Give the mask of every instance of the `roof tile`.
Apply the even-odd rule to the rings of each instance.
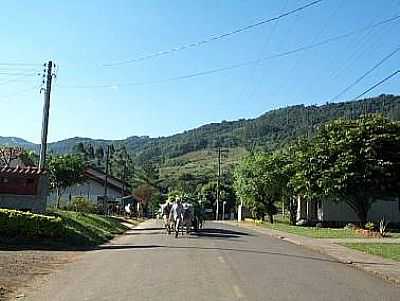
[[[15,166],[17,167],[2,166],[4,167],[0,167],[0,175],[4,176],[5,175],[38,175],[45,174],[48,172],[47,171],[43,169],[39,169],[38,167],[29,166],[27,167]]]

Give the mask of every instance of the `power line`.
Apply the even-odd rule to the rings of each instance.
[[[36,73],[32,73],[34,74],[29,74],[21,75],[15,78],[10,79],[0,82],[0,86],[3,85],[14,82],[23,82],[27,81],[27,79],[23,79],[23,78],[28,77],[34,77],[39,75]]]
[[[213,69],[170,78],[152,81],[113,83],[102,84],[80,85],[59,85],[60,88],[82,89],[101,88],[109,88],[125,86],[134,86],[158,84],[174,81],[193,78],[240,68],[255,64],[260,64],[264,61],[287,56],[325,45],[338,40],[346,38],[374,27],[380,26],[387,23],[395,21],[400,19],[400,15],[398,15],[359,29],[343,34],[332,37],[321,41],[297,48],[280,53],[240,63]]]
[[[0,71],[0,77],[1,75],[10,76],[25,76],[36,75],[41,72],[40,71],[36,72],[4,72]]]
[[[166,55],[184,50],[195,47],[201,46],[205,44],[231,36],[248,30],[283,18],[296,13],[323,1],[325,0],[317,0],[279,15],[278,16],[267,19],[248,25],[244,26],[232,31],[220,34],[214,35],[202,40],[188,44],[166,50],[157,52],[152,54],[118,62],[105,64],[101,65],[104,67],[109,67],[133,63],[137,62],[151,59],[157,57]]]
[[[17,67],[30,66],[40,66],[43,64],[34,64],[18,63],[10,63],[0,62],[0,66],[9,66],[9,67],[13,66]]]
[[[27,93],[25,92],[31,92],[29,91],[37,90],[39,93],[40,85],[36,84],[36,85],[29,88],[20,90],[17,92],[7,96],[0,97],[0,101],[3,100],[9,100],[11,98],[25,94]]]
[[[372,86],[356,97],[351,101],[355,101],[369,92],[382,84],[393,77],[400,73],[400,70],[397,70],[390,75],[385,78]]]
[[[400,51],[400,46],[393,51],[387,55],[371,68],[360,77],[357,79],[344,89],[341,92],[331,99],[331,103],[332,102],[343,95],[344,94],[351,89],[362,80],[371,73],[375,70],[385,62],[393,56],[398,52]]]
[[[280,20],[276,20],[274,23],[272,28],[267,39],[266,40],[264,45],[262,51],[260,51],[258,57],[260,58],[262,53],[266,50],[268,45],[272,39],[273,36],[278,26]],[[252,88],[250,85],[247,95],[246,99],[250,100],[254,94],[256,90],[257,86],[255,85],[254,84]],[[252,73],[250,77],[251,78],[250,82],[254,82],[254,80],[256,73],[258,67],[260,63],[259,59],[258,62],[254,65]],[[286,0],[283,7],[282,11],[286,10],[288,4],[288,0]],[[242,91],[239,96],[241,97],[244,94],[245,88],[243,88]],[[261,76],[263,75],[262,73]]]

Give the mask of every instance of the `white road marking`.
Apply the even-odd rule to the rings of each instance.
[[[235,294],[238,299],[244,298],[244,296],[241,291],[239,287],[237,285],[233,285],[233,289]]]

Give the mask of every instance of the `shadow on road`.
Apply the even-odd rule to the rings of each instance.
[[[151,228],[138,228],[130,229],[129,232],[141,232],[145,231],[160,230],[165,230],[164,228],[160,227],[155,227]]]
[[[0,251],[30,251],[34,250],[43,251],[86,251],[97,250],[103,247],[91,244],[70,244],[59,241],[52,241],[48,240],[44,241],[21,241],[15,240],[9,241],[0,239]],[[215,228],[206,228],[196,232],[191,232],[191,235],[184,234],[185,238],[189,238],[194,239],[198,238],[209,239],[235,239],[245,235],[252,235],[248,233],[230,230]],[[154,227],[150,228],[131,229],[121,235],[168,235],[163,227]]]
[[[338,263],[342,264],[343,262],[336,260],[328,258],[315,257],[284,253],[261,250],[242,249],[230,248],[210,247],[180,246],[162,245],[158,245],[107,245],[99,247],[98,249],[105,250],[129,250],[152,249],[158,249],[185,250],[190,249],[204,251],[228,251],[241,253],[254,254],[274,256],[280,256],[301,259],[309,260],[314,261],[320,261],[332,263]],[[393,264],[385,264],[373,262],[354,262],[352,263],[375,265],[382,265],[389,266]]]
[[[216,228],[204,228],[199,231],[199,233],[208,234],[227,234],[240,236],[243,235],[247,236],[251,236],[251,234],[250,233],[237,231],[224,229]]]
[[[122,234],[123,235],[157,235],[161,235],[166,234],[166,230],[161,228],[159,229],[154,229],[150,231],[135,231],[135,229],[133,229],[129,230]],[[141,230],[140,228],[139,230]]]
[[[192,231],[189,236],[185,233],[184,235],[189,238],[195,238],[199,237],[204,238],[229,239],[234,238],[238,238],[241,236],[252,236],[249,233],[230,230],[217,228],[205,228],[196,232]],[[125,235],[161,235],[166,234],[166,230],[163,228],[147,228],[145,229],[133,229],[128,231],[123,234]]]

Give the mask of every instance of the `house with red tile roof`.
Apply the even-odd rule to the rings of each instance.
[[[36,167],[4,166],[0,168],[0,208],[16,209],[37,212],[41,212],[46,210],[48,190],[48,176],[46,170],[40,170]]]

